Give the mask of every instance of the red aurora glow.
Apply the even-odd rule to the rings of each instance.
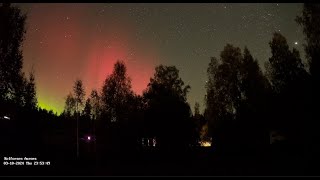
[[[156,63],[157,54],[148,42],[137,42],[134,35],[137,27],[130,21],[125,18],[119,19],[103,17],[94,17],[102,22],[106,21],[111,22],[104,26],[103,22],[99,24],[83,19],[88,19],[88,13],[90,8],[81,4],[76,5],[68,4],[35,4],[28,15],[26,40],[24,45],[25,71],[28,73],[33,65],[36,74],[37,92],[38,100],[40,107],[51,109],[59,113],[63,111],[65,99],[68,93],[72,91],[72,87],[75,80],[79,78],[83,81],[87,96],[89,95],[92,89],[96,89],[100,91],[103,83],[106,78],[112,71],[114,64],[117,60],[123,60],[127,67],[128,74],[132,81],[132,88],[135,93],[140,94],[146,88],[150,78],[153,74]],[[91,11],[90,15],[95,14]]]

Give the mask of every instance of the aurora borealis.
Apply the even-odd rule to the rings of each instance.
[[[24,61],[24,70],[27,74],[32,67],[35,71],[37,92],[39,106],[59,113],[63,110],[65,98],[72,90],[73,82],[78,78],[82,79],[88,95],[92,89],[100,90],[107,75],[111,73],[114,64],[119,58],[127,64],[128,73],[132,80],[132,86],[134,91],[139,94],[146,88],[150,78],[153,74],[155,66],[160,64],[169,65],[175,65],[180,71],[180,75],[183,81],[191,86],[191,90],[188,96],[188,101],[193,109],[194,103],[199,101],[202,111],[205,93],[206,70],[211,56],[218,57],[220,52],[228,42],[243,49],[246,45],[256,59],[257,58],[261,66],[270,58],[270,49],[268,43],[271,39],[273,32],[280,31],[287,39],[290,46],[299,49],[302,58],[304,58],[302,31],[294,21],[295,16],[302,10],[302,4],[170,4],[58,4],[17,4],[27,15],[27,31],[23,49]]]

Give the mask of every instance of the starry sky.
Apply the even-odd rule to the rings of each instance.
[[[36,78],[37,93],[39,106],[43,108],[50,109],[59,114],[63,111],[66,95],[71,92],[75,79],[80,78],[83,82],[88,96],[93,88],[100,91],[105,78],[112,72],[114,63],[119,59],[123,60],[127,65],[128,73],[132,80],[133,90],[138,94],[142,94],[154,72],[154,68],[159,64],[174,65],[179,69],[182,80],[192,87],[187,98],[193,111],[195,102],[200,102],[200,111],[204,111],[205,83],[207,79],[206,71],[211,57],[218,57],[226,44],[230,43],[243,49],[246,45],[262,67],[271,54],[268,42],[272,39],[272,32],[281,32],[287,39],[289,46],[297,48],[304,60],[303,45],[304,41],[301,28],[295,23],[294,18],[302,11],[302,4],[275,4],[270,3],[262,4],[227,3],[195,4],[170,3],[166,4],[111,4],[87,4],[83,3],[77,4],[48,4],[25,4],[15,4],[28,14],[26,39],[23,46],[24,64],[23,70],[27,73],[34,69]]]

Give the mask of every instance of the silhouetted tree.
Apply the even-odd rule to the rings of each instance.
[[[267,73],[271,83],[274,93],[274,99],[273,104],[275,107],[274,116],[272,124],[272,128],[280,131],[284,133],[290,142],[295,144],[302,142],[308,115],[307,110],[308,105],[309,83],[309,75],[305,69],[301,59],[299,53],[296,49],[290,50],[286,40],[280,33],[274,33],[273,40],[269,43],[270,45],[272,55],[266,65]]]
[[[94,120],[99,119],[101,111],[101,102],[100,97],[97,91],[98,90],[92,90],[90,95],[90,99],[92,110],[92,119]]]
[[[208,80],[206,84],[206,88],[207,92],[206,97],[206,102],[205,117],[208,121],[208,127],[209,133],[218,149],[235,151],[252,149],[253,146],[257,147],[261,143],[268,144],[268,134],[266,121],[263,117],[267,110],[264,106],[268,91],[268,82],[261,71],[256,60],[255,61],[246,47],[242,56],[240,48],[227,44],[220,55],[220,61],[212,57],[207,72],[208,76]]]
[[[92,116],[92,110],[91,99],[87,97],[81,118],[80,125],[80,136],[90,133],[91,134],[93,133],[93,129]]]
[[[130,121],[128,121],[128,126],[129,128],[127,129],[128,135],[127,137],[128,141],[127,141],[131,147],[135,147],[138,145],[137,143],[143,135],[144,127],[143,128],[144,119],[145,105],[142,96],[135,94],[134,95],[129,97],[128,102],[128,106],[129,106],[128,110],[130,117]]]
[[[16,7],[12,6],[8,3],[2,3],[0,7],[0,66],[0,99],[1,103],[10,101],[18,105],[23,106],[24,100],[23,94],[24,86],[24,75],[22,71],[23,61],[22,48],[22,44],[25,36],[26,30],[25,23],[26,19],[26,15],[22,13],[20,9]]]
[[[242,139],[243,144],[256,152],[260,148],[259,150],[263,150],[269,142],[269,124],[266,122],[270,121],[266,115],[268,111],[268,100],[270,96],[270,91],[271,91],[269,82],[262,72],[258,64],[257,60],[254,60],[249,50],[245,47],[243,54],[243,58],[241,62],[240,69],[240,80],[241,102],[240,109],[237,116],[240,121],[239,128],[241,129]]]
[[[92,133],[96,138],[97,134],[96,126],[100,124],[95,122],[98,120],[100,120],[101,116],[101,99],[97,91],[95,89],[91,91],[90,96],[91,109],[92,121],[91,120]],[[94,141],[94,151],[96,151],[96,141]]]
[[[13,6],[9,3],[1,3],[0,6],[0,79],[0,116],[6,115],[11,119],[14,126],[3,126],[3,128],[8,128],[11,132],[9,140],[15,143],[10,145],[17,148],[13,151],[21,152],[22,149],[27,152],[33,149],[37,149],[37,143],[40,138],[39,134],[40,128],[36,112],[36,107],[37,103],[34,76],[33,71],[27,79],[22,71],[23,63],[23,58],[22,47],[26,32],[26,20],[27,16],[17,7]]]
[[[238,113],[240,109],[241,100],[240,81],[240,68],[242,57],[240,48],[235,47],[229,44],[227,44],[223,50],[220,55],[220,63],[214,58],[211,59],[208,70],[208,77],[206,101],[207,101],[207,113],[209,124],[209,129],[213,136],[214,136],[213,141],[221,147],[218,148],[232,149],[236,149],[237,137],[237,132],[235,130],[235,125]],[[231,145],[231,147],[227,147]]]
[[[149,136],[155,136],[157,139],[157,143],[160,147],[173,148],[186,147],[192,138],[192,121],[191,119],[192,113],[189,105],[186,101],[186,96],[190,87],[189,85],[185,86],[183,81],[179,76],[179,70],[174,66],[166,66],[160,65],[155,68],[155,73],[144,93],[144,97],[147,102],[146,121],[149,131]]]
[[[274,33],[273,40],[269,43],[271,48],[272,56],[273,57],[269,58],[270,67],[268,67],[268,74],[270,78],[271,82],[274,87],[276,92],[282,91],[290,85],[290,83],[294,83],[298,80],[303,81],[307,79],[308,75],[301,60],[299,52],[293,47],[292,53],[289,49],[286,39],[279,33]]]
[[[63,115],[67,117],[72,117],[74,115],[75,111],[75,100],[72,94],[73,93],[69,93],[67,97],[66,96],[64,111],[63,110]]]
[[[205,99],[206,107],[204,114],[205,117],[208,122],[208,134],[211,138],[213,135],[213,133],[217,127],[218,125],[218,128],[220,123],[219,120],[223,119],[218,117],[223,115],[222,114],[218,112],[223,109],[222,106],[221,101],[218,101],[217,94],[218,90],[216,88],[215,84],[216,80],[215,77],[218,69],[219,63],[219,62],[216,58],[212,57],[207,70],[208,80],[205,85],[206,91]]]
[[[74,95],[73,95],[75,102],[75,111],[78,115],[80,113],[83,107],[84,103],[84,101],[85,93],[82,81],[78,79],[79,80],[76,80],[74,85],[73,87],[73,91]]]
[[[29,76],[29,80],[26,82],[25,89],[25,96],[24,94],[25,100],[25,106],[28,108],[35,109],[37,105],[36,89],[35,84],[35,79],[34,72],[32,71]]]
[[[195,104],[194,114],[192,118],[193,118],[194,127],[195,127],[193,132],[193,136],[194,140],[193,140],[196,145],[198,145],[198,143],[201,139],[201,133],[202,133],[203,136],[202,137],[204,137],[204,133],[208,133],[206,132],[202,132],[204,130],[203,127],[206,123],[204,116],[201,114],[199,109],[200,107],[200,105],[197,101]]]
[[[307,128],[306,136],[305,140],[310,142],[307,144],[312,144],[312,147],[317,146],[317,150],[313,150],[313,152],[318,152],[320,148],[319,139],[320,141],[320,134],[317,127],[319,127],[319,120],[320,118],[316,104],[320,101],[320,93],[319,95],[320,90],[319,86],[320,78],[320,32],[319,28],[320,24],[320,3],[304,3],[303,10],[301,15],[296,17],[296,22],[302,26],[305,37],[306,43],[304,47],[309,66],[309,70],[311,74],[311,82],[312,88],[309,98],[309,106],[305,109],[312,110],[309,114],[311,120],[309,124],[306,128]]]
[[[195,108],[194,112],[194,116],[196,116],[200,115],[200,109],[199,111],[200,105],[197,101],[195,104],[194,110]]]
[[[320,80],[320,47],[320,31],[319,27],[320,23],[320,4],[318,3],[305,3],[303,7],[302,15],[296,17],[296,22],[303,27],[303,32],[305,36],[305,39],[307,43],[304,47],[309,64],[310,72],[313,78],[315,83],[319,84]]]
[[[130,113],[130,104],[129,102],[132,97],[133,99],[133,92],[131,88],[131,80],[128,76],[126,67],[123,61],[117,61],[114,66],[112,74],[107,77],[103,85],[102,90],[102,97],[103,119],[107,120],[108,130],[108,135],[111,144],[110,146],[116,147],[120,147],[124,145],[128,145],[127,142],[129,134],[129,121],[131,120]]]
[[[123,61],[117,61],[115,65],[114,66],[113,73],[107,77],[104,83],[102,90],[102,100],[103,108],[105,112],[108,116],[108,119],[112,122],[119,121],[123,121],[128,118],[128,106],[127,102],[129,98],[129,97],[133,95],[133,92],[131,88],[131,80],[128,76],[126,67]]]
[[[84,110],[83,109],[83,114],[86,118],[91,119],[92,117],[92,109],[91,100],[92,99],[88,98],[85,103]]]
[[[80,114],[84,101],[85,93],[82,82],[81,80],[77,79],[73,87],[74,95],[75,107],[75,111],[77,123],[77,137],[77,157],[79,157],[79,118]]]

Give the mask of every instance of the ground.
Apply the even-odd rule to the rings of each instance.
[[[38,176],[42,175],[59,176],[146,176],[237,176],[241,175],[248,176],[282,176],[317,175],[316,167],[312,164],[308,158],[299,156],[287,155],[250,156],[234,155],[222,155],[209,148],[201,148],[199,147],[187,152],[161,153],[155,150],[139,151],[128,153],[128,151],[120,151],[105,153],[96,159],[92,156],[82,157],[78,159],[71,155],[61,153],[54,156],[40,157],[51,161],[51,166],[10,166],[2,167],[3,171],[3,175],[15,176],[31,175]]]

